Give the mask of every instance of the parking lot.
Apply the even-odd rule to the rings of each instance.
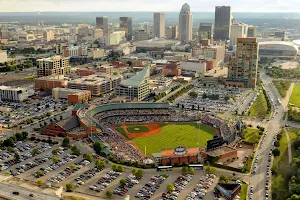
[[[243,90],[239,88],[227,87],[202,87],[200,88],[196,88],[191,91],[196,92],[197,96],[195,97],[191,97],[187,95],[186,94],[186,98],[182,98],[174,103],[174,107],[175,106],[179,104],[182,107],[186,109],[196,109],[210,111],[221,112],[225,112],[230,109],[233,105],[235,101],[238,101],[241,96],[242,91]]]
[[[114,192],[112,199],[120,199],[124,196],[129,195],[133,199],[151,199],[155,200],[162,199],[163,193],[166,193],[168,184],[172,184],[176,182],[178,177],[182,177],[180,170],[173,171],[159,172],[155,172],[152,170],[144,170],[144,175],[137,183],[132,185],[128,188],[128,183],[132,182],[129,180],[133,177],[131,172],[128,168],[122,173],[118,175],[118,173],[112,171],[111,167],[106,167],[101,171],[94,176],[86,181],[80,186],[76,187],[75,192],[83,193],[95,196],[102,198],[105,198],[105,193],[109,190]],[[195,170],[195,174],[189,182],[187,182],[185,187],[181,189],[177,199],[184,199],[188,197],[190,193],[201,186],[197,186],[197,185],[201,179],[205,178],[203,171],[199,170]],[[216,180],[212,186],[205,189],[207,193],[206,194],[203,199],[211,200],[213,196],[213,189],[215,185]],[[126,182],[126,186],[120,188],[120,180],[125,178]],[[121,194],[117,193],[121,192]],[[75,183],[76,181],[72,182]]]
[[[25,125],[27,124],[27,120],[33,119],[38,120],[50,115],[46,113],[51,113],[55,111],[59,111],[65,107],[67,106],[67,101],[63,100],[57,102],[52,99],[52,96],[48,96],[41,99],[31,99],[27,101],[21,103],[13,102],[3,102],[0,100],[1,109],[0,110],[3,110],[2,112],[0,111],[0,123],[4,125],[10,124],[9,125],[11,126],[15,124],[19,124],[19,125],[24,122],[24,126]]]

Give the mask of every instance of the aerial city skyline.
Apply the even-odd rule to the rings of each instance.
[[[121,200],[221,200],[300,200],[300,175],[299,171],[300,163],[300,12],[298,0],[277,0],[227,1],[167,0],[0,0],[0,199],[17,200],[54,200],[69,199],[92,200],[102,199]]]

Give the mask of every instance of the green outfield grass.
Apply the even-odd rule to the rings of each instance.
[[[161,127],[162,130],[159,134],[147,137],[140,138],[136,138],[132,139],[139,148],[139,149],[145,153],[145,145],[146,147],[146,155],[150,155],[153,153],[157,153],[167,149],[173,149],[180,145],[186,147],[198,147],[198,140],[199,126],[195,123],[190,124],[167,124]],[[206,142],[211,139],[216,135],[216,130],[209,126],[201,124],[200,129],[200,147],[206,147]]]
[[[295,107],[300,107],[300,84],[295,84],[293,89],[292,94],[290,98],[290,102],[288,102],[295,105]]]
[[[127,125],[127,131],[131,133],[135,133],[148,132],[149,130],[147,126],[141,125]]]

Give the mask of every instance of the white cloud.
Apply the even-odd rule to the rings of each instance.
[[[49,11],[169,11],[178,12],[184,3],[188,3],[190,6],[192,11],[196,12],[207,11],[214,11],[214,7],[217,5],[226,5],[230,4],[234,12],[285,12],[300,12],[300,5],[299,0],[229,0],[212,0],[214,1],[206,0],[136,0],[0,0],[0,12],[20,12]]]

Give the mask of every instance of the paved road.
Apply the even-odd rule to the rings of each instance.
[[[255,175],[250,175],[249,183],[254,186],[254,194],[253,199],[257,199],[261,200],[265,199],[265,184],[267,168],[268,155],[270,152],[272,139],[276,133],[278,133],[281,128],[285,123],[282,119],[285,108],[287,105],[288,99],[291,95],[287,95],[286,99],[284,99],[283,105],[278,105],[277,99],[282,99],[276,89],[272,83],[272,79],[268,75],[267,77],[263,70],[260,74],[266,90],[269,96],[276,102],[274,110],[278,113],[274,114],[270,121],[266,123],[266,129],[267,133],[264,144],[261,148],[257,150],[256,155],[259,155],[258,169]],[[298,127],[300,127],[298,123]]]
[[[9,184],[4,183],[0,183],[0,196],[3,195],[4,197],[16,200],[31,200],[29,199],[36,200],[59,200],[59,198],[51,195],[43,194],[34,191],[30,191],[24,188],[14,185],[13,186]],[[11,193],[14,191],[20,192],[19,193],[19,195],[15,195]],[[33,194],[35,196],[33,197],[29,197],[29,194]]]

